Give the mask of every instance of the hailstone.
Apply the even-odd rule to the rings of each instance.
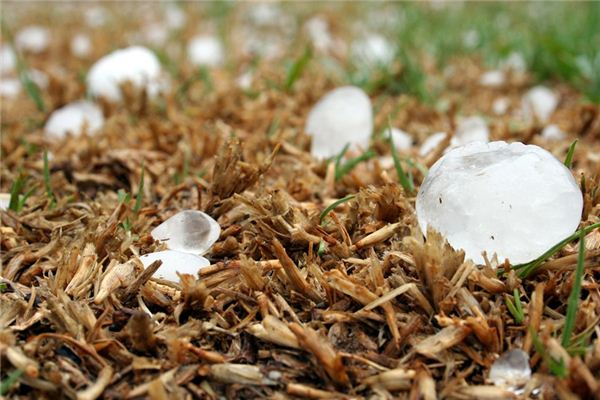
[[[175,282],[180,281],[177,273],[197,275],[199,270],[210,265],[210,261],[201,256],[188,253],[171,250],[148,253],[140,257],[140,260],[144,266],[144,268],[148,268],[152,263],[158,260],[162,261],[162,264],[154,274],[155,277]]]
[[[392,128],[390,129],[386,129],[385,134],[386,139],[391,135],[394,145],[396,149],[405,151],[410,149],[412,146],[413,140],[411,136],[403,130],[396,128]]]
[[[335,89],[326,94],[311,110],[308,116],[306,124],[306,132],[312,136],[311,154],[318,158],[327,158],[339,154],[348,143],[352,148],[360,147],[364,148],[368,147],[373,127],[373,113],[370,99],[364,91],[359,88],[351,86],[346,86]]]
[[[101,109],[94,103],[87,101],[78,101],[69,104],[55,111],[51,114],[44,127],[45,134],[56,139],[63,139],[67,134],[80,135],[86,128],[88,133],[95,133],[104,125],[104,117]]]
[[[201,66],[203,65],[213,67],[221,65],[224,60],[224,52],[223,47],[219,39],[213,36],[195,36],[189,43],[187,48],[188,58],[192,64]]]
[[[557,106],[559,101],[558,95],[557,95],[549,88],[542,86],[536,86],[528,91],[524,96],[522,102],[522,107],[525,114],[528,118],[533,116],[542,123],[547,121],[553,113]]]
[[[549,152],[537,146],[498,141],[489,143],[474,142],[449,151],[432,166],[418,193],[416,204],[418,223],[425,234],[429,226],[443,234],[455,249],[464,249],[466,257],[480,264],[484,262],[481,252],[486,251],[490,259],[495,252],[501,262],[507,259],[514,264],[531,261],[574,232],[580,221],[583,205],[582,194],[571,172]]]
[[[219,224],[210,216],[200,211],[194,210],[184,210],[171,217],[152,230],[151,234],[154,239],[165,243],[169,249],[194,254],[203,254],[218,240],[221,230]]]
[[[40,53],[46,50],[49,44],[50,33],[46,28],[39,26],[28,26],[18,32],[15,37],[15,44],[19,49],[33,53]]]

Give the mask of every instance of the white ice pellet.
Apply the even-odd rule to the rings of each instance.
[[[223,47],[220,40],[216,36],[200,35],[191,39],[187,47],[188,58],[192,64],[201,66],[202,65],[212,67],[218,66],[222,64],[225,58]]]
[[[510,105],[510,102],[508,98],[504,97],[500,97],[500,98],[495,99],[493,103],[492,104],[492,111],[497,115],[503,115],[507,112]]]
[[[172,29],[178,29],[182,28],[185,24],[186,20],[186,15],[182,9],[174,3],[168,3],[165,10],[165,21],[167,26]]]
[[[320,16],[316,16],[311,18],[306,22],[304,26],[307,33],[313,45],[318,51],[325,52],[329,51],[334,45],[334,41],[330,33],[328,24],[327,20]]]
[[[154,46],[163,46],[167,40],[169,36],[169,32],[167,26],[161,22],[153,22],[144,27],[142,31],[142,34],[144,41]]]
[[[12,99],[16,98],[19,94],[21,90],[21,84],[19,79],[13,78],[2,78],[0,81],[0,97],[7,99]]]
[[[237,77],[236,82],[237,86],[242,89],[247,90],[251,88],[253,80],[253,73],[250,69]]]
[[[413,141],[413,138],[409,134],[402,130],[397,128],[387,128],[384,134],[386,138],[392,137],[394,145],[395,145],[396,149],[405,151],[411,149]]]
[[[527,65],[526,61],[521,53],[517,52],[512,52],[502,63],[503,68],[511,70],[517,72],[525,72],[527,69]]]
[[[555,124],[551,124],[547,126],[542,130],[541,135],[544,139],[551,141],[558,141],[563,140],[566,138],[566,134],[556,125]]]
[[[351,46],[351,52],[352,56],[357,62],[362,63],[367,66],[384,66],[389,64],[393,61],[395,54],[394,45],[381,35],[375,34],[369,34],[354,42]]]
[[[439,144],[447,137],[447,133],[443,132],[438,132],[429,136],[421,145],[419,152],[419,156],[425,156],[435,149],[436,149]]]
[[[491,366],[488,378],[494,385],[508,389],[516,392],[518,388],[523,386],[528,382],[531,377],[532,372],[529,363],[529,355],[521,349],[513,349],[501,355]]]
[[[498,87],[502,86],[505,82],[506,78],[504,72],[500,70],[490,70],[492,71],[487,71],[481,74],[479,81],[480,85],[487,87]]]
[[[0,193],[0,210],[6,211],[9,208],[11,195],[9,194],[11,193]]]
[[[89,8],[84,11],[84,19],[87,25],[91,27],[99,27],[105,24],[108,19],[108,15],[107,10],[100,6],[94,6]]]
[[[488,143],[475,142],[452,150],[438,160],[431,168],[418,193],[416,204],[417,218],[422,231],[426,234],[428,225],[440,232],[455,249],[465,249],[466,257],[483,264],[482,252],[486,251],[490,260],[495,252],[500,262],[509,259],[513,264],[531,261],[575,231],[580,221],[583,204],[582,194],[569,169],[551,154],[540,147],[516,142],[509,144],[500,141]]]
[[[71,53],[77,57],[83,58],[89,56],[92,50],[92,43],[88,35],[79,33],[72,37],[70,43],[70,47]]]
[[[484,119],[478,116],[470,116],[472,117],[463,118],[457,126],[455,134],[451,140],[451,146],[454,147],[464,145],[473,142],[489,142],[489,129]]]
[[[197,277],[198,272],[203,268],[210,265],[210,261],[201,256],[193,254],[171,250],[166,250],[143,255],[139,257],[144,267],[147,268],[154,262],[158,260],[163,262],[153,276],[158,278],[175,282],[179,282],[178,272],[182,274],[190,274]]]
[[[150,97],[156,96],[160,91],[164,89],[164,82],[161,76],[161,66],[159,61],[153,52],[144,47],[138,46],[133,46],[127,48],[116,50],[101,58],[93,65],[89,71],[87,78],[87,86],[91,95],[98,97],[104,97],[109,100],[118,101],[122,100],[121,87],[122,84],[129,82],[139,89],[144,88]]]
[[[11,47],[3,44],[0,48],[0,74],[5,74],[14,71],[16,64],[16,56],[14,51]]]
[[[305,130],[312,138],[311,154],[318,158],[327,158],[338,154],[348,143],[353,150],[359,147],[364,149],[368,148],[373,126],[373,117],[371,101],[365,92],[359,88],[351,86],[346,86],[335,89],[326,94],[311,110],[308,116]]]
[[[85,131],[92,134],[101,129],[104,123],[104,119],[102,111],[98,106],[90,102],[84,100],[71,103],[56,110],[51,114],[44,127],[45,134],[51,137],[59,140],[70,134],[75,135],[79,135]]]
[[[49,40],[50,34],[48,29],[40,26],[29,26],[20,30],[15,37],[15,45],[21,50],[33,53],[40,53],[46,50],[49,44]]]
[[[165,243],[169,249],[194,254],[204,254],[216,241],[219,237],[221,230],[219,224],[210,216],[200,211],[194,210],[184,210],[171,217],[152,230],[151,234],[154,239]]]
[[[542,86],[536,86],[528,91],[524,96],[522,102],[522,106],[525,116],[530,118],[535,117],[538,121],[543,123],[547,121],[556,109],[560,98],[549,88]]]

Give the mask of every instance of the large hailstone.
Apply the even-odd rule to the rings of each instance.
[[[359,88],[351,86],[346,86],[335,89],[326,94],[311,110],[307,118],[306,131],[312,138],[311,154],[318,158],[327,158],[339,154],[348,143],[353,148],[360,147],[367,149],[372,132],[373,120],[371,101],[365,92]]]
[[[96,132],[104,125],[104,118],[101,108],[89,101],[78,101],[70,104],[56,110],[51,114],[44,127],[44,132],[48,135],[56,139],[63,139],[67,134],[80,135],[85,130],[91,134]]]
[[[500,262],[507,258],[514,264],[531,261],[575,231],[580,221],[583,204],[582,194],[570,171],[550,153],[538,146],[498,141],[489,143],[474,142],[468,145],[451,150],[433,165],[419,191],[416,204],[418,221],[423,233],[430,226],[443,234],[455,249],[465,249],[466,257],[483,264],[482,252],[486,250],[490,259],[495,252]]]
[[[114,101],[120,101],[122,98],[120,85],[129,82],[139,89],[144,88],[150,97],[156,96],[162,88],[163,84],[161,77],[161,66],[159,61],[153,52],[144,47],[138,46],[133,46],[123,49],[116,50],[98,60],[91,68],[87,77],[87,84],[89,92],[94,96],[101,97]]]
[[[222,64],[224,60],[224,52],[223,47],[219,39],[213,36],[206,36],[202,35],[195,37],[188,43],[187,50],[189,60],[193,65],[214,67]]]
[[[184,210],[174,215],[152,230],[151,234],[154,239],[165,243],[169,249],[194,254],[204,254],[216,241],[219,237],[221,229],[218,223],[210,216],[200,211],[194,210]]]
[[[155,277],[175,282],[180,281],[177,273],[197,275],[198,271],[204,267],[209,266],[210,264],[209,260],[201,256],[193,254],[171,250],[167,250],[146,254],[140,257],[142,263],[144,268],[148,268],[152,263],[158,260],[162,261],[162,264],[154,274]]]

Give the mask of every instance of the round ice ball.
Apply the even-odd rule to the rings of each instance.
[[[490,259],[495,252],[500,262],[509,259],[513,264],[531,261],[560,241],[574,232],[580,221],[583,205],[582,194],[570,171],[549,152],[537,146],[498,141],[489,143],[475,142],[451,150],[437,161],[430,170],[418,193],[416,204],[417,218],[422,231],[426,234],[428,225],[443,234],[455,249],[464,249],[467,257],[478,263],[483,263],[482,251],[486,251]]]
[[[306,132],[312,136],[311,154],[318,158],[327,158],[339,154],[348,143],[353,148],[360,147],[364,148],[368,147],[373,127],[373,118],[371,102],[366,93],[358,87],[347,86],[335,89],[326,94],[311,110],[308,116],[306,124]]]
[[[104,117],[101,109],[94,103],[87,101],[77,101],[54,111],[48,119],[44,127],[44,131],[46,135],[53,137],[60,140],[68,134],[79,135],[86,129],[88,133],[94,133],[100,129],[104,123]]]

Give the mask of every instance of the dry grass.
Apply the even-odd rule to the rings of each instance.
[[[71,137],[58,144],[45,138],[41,128],[46,117],[26,96],[2,103],[2,192],[22,173],[36,189],[20,212],[1,211],[0,380],[16,369],[24,372],[6,395],[11,398],[246,398],[515,398],[514,393],[486,384],[487,371],[499,353],[518,347],[530,353],[534,376],[523,396],[540,387],[542,398],[600,398],[600,276],[598,232],[590,233],[580,306],[574,331],[584,350],[567,353],[555,338],[561,334],[577,258],[577,246],[568,246],[529,280],[520,280],[513,271],[499,278],[489,265],[479,269],[432,231],[426,243],[417,227],[413,195],[407,195],[398,183],[393,166],[383,169],[377,157],[362,163],[337,181],[333,167],[310,157],[303,122],[312,103],[340,82],[325,76],[319,66],[310,64],[289,92],[266,83],[285,82],[285,72],[270,63],[259,63],[255,73],[254,95],[235,87],[236,70],[211,71],[212,90],[183,63],[172,91],[156,102],[131,92],[123,106],[104,104],[107,124],[98,136]],[[452,66],[466,72],[447,79],[448,88],[439,97],[449,105],[445,112],[407,96],[373,93],[377,130],[391,123],[413,133],[418,144],[434,131],[453,129],[456,114],[482,113],[489,117],[493,138],[541,144],[562,159],[572,139],[580,139],[574,157],[574,174],[585,174],[584,226],[599,220],[596,180],[599,170],[600,108],[580,103],[578,94],[567,85],[556,85],[563,98],[553,121],[570,135],[564,142],[549,143],[538,137],[542,125],[513,126],[508,118],[491,114],[492,100],[502,94],[515,109],[531,77],[514,75],[499,89],[482,88],[469,76],[479,76],[480,63],[460,58]],[[218,220],[223,234],[207,256],[213,263],[196,277],[183,275],[179,283],[155,280],[136,257],[160,248],[149,235],[152,228],[176,212],[188,208],[204,210]],[[41,94],[49,110],[82,96],[86,88],[75,74],[109,49],[110,42],[96,31],[94,55],[88,60],[73,61],[64,48],[69,31],[65,27],[51,45],[58,50],[31,58],[31,64],[48,71],[63,64],[64,74],[51,75],[49,88]],[[566,376],[558,377],[535,349],[534,340],[540,340],[549,355],[566,363]],[[517,324],[507,308],[505,298],[518,288],[526,318]],[[142,208],[118,201],[118,191],[137,194],[143,165],[145,169]],[[50,183],[56,204],[45,194],[42,148],[51,152]],[[357,194],[326,216],[321,224],[320,215],[332,202],[349,194]],[[380,137],[372,145],[378,156],[389,155],[389,145]],[[425,166],[436,156],[418,157],[416,149],[405,155]],[[424,177],[418,168],[411,168],[417,189]],[[192,79],[182,97],[177,85]],[[442,79],[442,72],[431,67],[430,75]]]

